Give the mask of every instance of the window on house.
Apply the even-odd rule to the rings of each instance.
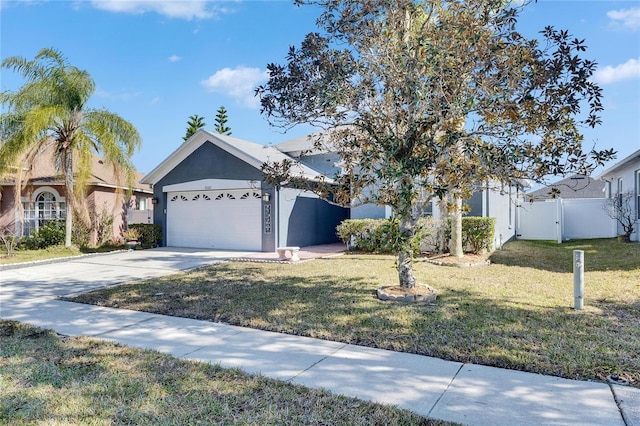
[[[147,208],[147,198],[136,198],[135,205],[135,210],[146,210]]]
[[[34,232],[43,227],[45,223],[51,220],[60,220],[65,218],[65,212],[66,208],[65,203],[58,200],[54,194],[50,192],[42,192],[37,195],[33,201],[24,204],[23,229],[23,235],[30,235]]]
[[[622,178],[618,178],[617,181],[617,194],[616,194],[618,206],[620,208],[622,205],[623,184],[623,180]]]

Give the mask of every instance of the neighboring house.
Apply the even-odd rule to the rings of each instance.
[[[336,227],[341,221],[349,217],[349,210],[327,203],[313,193],[286,187],[273,187],[264,181],[261,167],[266,162],[279,162],[286,159],[296,162],[293,158],[272,146],[267,146],[200,129],[180,146],[141,181],[152,185],[155,198],[154,223],[161,224],[163,232],[163,245],[169,246],[220,249],[265,251],[270,252],[281,246],[305,246],[337,242]],[[295,168],[301,177],[312,181],[322,179],[323,173],[300,163]]]
[[[606,186],[606,198],[613,198],[625,193],[629,193],[633,194],[634,200],[632,204],[633,210],[632,214],[636,221],[635,231],[631,236],[631,241],[640,241],[640,151],[638,150],[601,173],[598,177]],[[622,233],[622,230],[619,226],[618,233]]]
[[[606,198],[605,190],[605,182],[587,176],[579,175],[573,175],[557,182],[526,194],[526,199],[532,201],[544,200],[554,198],[570,199],[585,198]]]
[[[67,209],[64,176],[54,168],[53,145],[36,156],[32,164],[23,168],[23,183],[19,193],[22,203],[22,210],[15,201],[16,193],[16,183],[10,175],[0,182],[0,230],[21,235],[29,235],[36,231],[48,221],[65,219]],[[136,185],[130,199],[125,203],[125,191],[122,180],[115,175],[112,167],[108,165],[98,156],[94,156],[91,176],[88,183],[86,199],[88,208],[95,221],[100,214],[113,216],[113,224],[112,237],[117,238],[126,226],[128,218],[132,222],[150,222],[152,191],[148,185]],[[97,235],[92,235],[93,244]],[[132,218],[139,215],[136,221]]]

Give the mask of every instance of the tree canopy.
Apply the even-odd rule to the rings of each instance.
[[[597,64],[580,56],[586,50],[585,41],[573,38],[567,31],[547,26],[540,32],[540,39],[526,39],[516,28],[518,15],[526,4],[491,0],[297,0],[298,5],[313,4],[324,9],[317,23],[321,32],[308,33],[299,47],[290,47],[285,64],[268,64],[269,81],[257,89],[264,115],[272,125],[289,128],[302,123],[333,130],[326,139],[317,140],[342,157],[342,171],[332,189],[334,199],[347,204],[355,199],[389,205],[400,220],[400,231],[407,246],[399,250],[399,282],[406,287],[415,286],[409,244],[425,204],[433,198],[467,199],[476,186],[492,181],[509,183],[522,178],[542,182],[550,175],[585,174],[614,155],[613,151],[584,150],[580,128],[600,124],[602,90],[590,79]],[[265,173],[283,168],[275,165],[265,165]]]
[[[227,124],[228,120],[227,111],[224,106],[220,106],[217,112],[215,120],[216,124],[215,129],[219,134],[232,135],[231,128]]]
[[[187,125],[185,136],[183,136],[183,140],[185,141],[190,138],[193,134],[197,132],[197,130],[206,126],[206,123],[204,122],[204,118],[196,114],[191,116],[190,115]]]
[[[130,159],[141,144],[141,138],[133,125],[119,116],[106,110],[89,108],[87,104],[95,89],[95,84],[88,72],[71,65],[61,52],[53,49],[41,49],[32,61],[18,56],[2,60],[2,67],[19,73],[26,79],[26,83],[16,91],[6,91],[0,94],[0,101],[8,110],[0,116],[0,175],[19,164],[30,164],[33,158],[51,144],[55,146],[55,167],[65,175],[67,209],[65,245],[71,246],[71,233],[74,213],[83,220],[88,220],[85,214],[85,190],[91,171],[91,159],[93,154],[101,154],[108,164],[112,164],[116,176],[124,176],[124,185],[131,188],[135,182],[135,168]],[[21,187],[21,167],[15,172],[18,201]]]

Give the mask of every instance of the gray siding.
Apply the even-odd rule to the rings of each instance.
[[[296,197],[288,222],[286,246],[306,246],[339,242],[339,239],[336,234],[336,228],[338,224],[349,217],[349,210],[345,208],[332,205],[323,200],[316,198]]]
[[[167,194],[162,192],[163,186],[205,179],[228,179],[261,181],[263,176],[261,171],[230,154],[211,143],[204,143],[159,181],[154,186],[154,196],[159,200],[154,209],[154,223],[162,225],[163,239],[162,245],[166,245],[166,218]],[[263,250],[270,251],[275,248],[273,233],[265,235],[263,230]],[[264,222],[264,208],[262,213]]]

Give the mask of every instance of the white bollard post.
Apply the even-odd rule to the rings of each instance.
[[[574,283],[574,308],[577,310],[583,310],[584,294],[584,251],[580,250],[574,250],[573,253],[574,263],[573,261]]]

